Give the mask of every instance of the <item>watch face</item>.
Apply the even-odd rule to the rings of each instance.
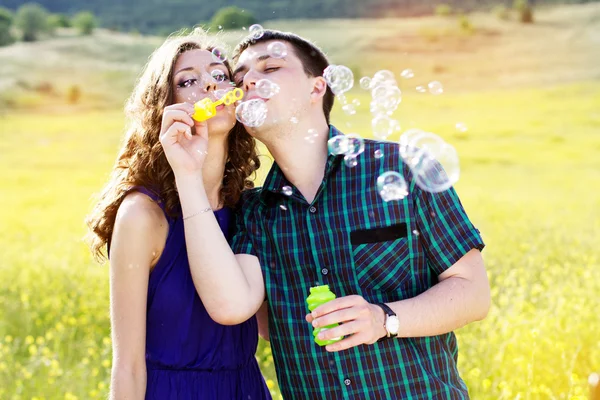
[[[398,334],[399,326],[399,320],[397,316],[388,316],[386,322],[386,329],[389,333],[393,335],[397,335]]]

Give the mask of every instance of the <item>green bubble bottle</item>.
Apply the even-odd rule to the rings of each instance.
[[[329,285],[323,285],[310,288],[310,294],[306,300],[310,313],[319,306],[328,302],[336,298],[336,295],[329,289]],[[313,328],[314,342],[321,346],[325,346],[339,341],[344,337],[340,337],[327,340],[320,340],[317,336],[319,332],[339,326],[338,323],[319,328]]]

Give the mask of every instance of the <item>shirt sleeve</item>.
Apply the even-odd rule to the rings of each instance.
[[[256,256],[258,256],[254,249],[252,242],[248,234],[246,226],[246,214],[244,208],[239,207],[235,214],[235,229],[233,237],[231,243],[231,247],[234,254],[250,254]]]
[[[415,216],[418,233],[428,260],[429,267],[438,275],[449,268],[468,252],[473,249],[483,250],[485,246],[479,232],[470,221],[453,187],[438,193],[426,192],[415,185],[412,192],[415,209]]]

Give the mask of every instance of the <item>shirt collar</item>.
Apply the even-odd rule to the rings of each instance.
[[[267,176],[260,192],[261,194],[261,200],[264,200],[265,196],[271,193],[278,194],[282,194],[284,186],[289,186],[291,185],[285,176],[283,172],[276,162],[274,162]],[[342,155],[335,155],[329,154],[327,160],[323,180],[325,181],[339,165],[344,156]],[[328,140],[335,136],[342,135],[344,134],[332,125],[329,126]]]

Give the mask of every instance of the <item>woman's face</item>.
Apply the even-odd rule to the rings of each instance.
[[[230,74],[226,65],[213,59],[212,53],[208,50],[194,49],[180,54],[175,64],[172,84],[175,104],[185,102],[193,104],[207,97],[214,101],[223,96],[226,90],[233,89]],[[236,121],[235,114],[235,105],[226,106],[221,105],[216,108],[217,112],[216,116],[208,120],[208,126],[209,134],[228,133],[234,126]]]

